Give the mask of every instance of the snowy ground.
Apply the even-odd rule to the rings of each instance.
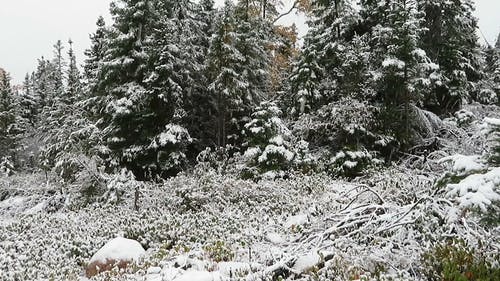
[[[255,182],[239,180],[236,176],[219,174],[209,169],[198,169],[187,175],[182,175],[160,184],[147,184],[141,187],[140,211],[134,211],[132,196],[128,196],[118,205],[99,204],[77,207],[70,204],[71,198],[61,196],[61,187],[53,182],[47,184],[44,176],[19,174],[9,178],[0,178],[0,280],[84,280],[85,267],[100,248],[113,238],[122,237],[137,240],[146,250],[143,259],[126,272],[97,276],[92,280],[202,281],[219,280],[280,280],[278,276],[293,280],[353,280],[365,277],[375,280],[418,280],[423,278],[421,256],[435,244],[448,238],[461,238],[474,248],[487,253],[500,252],[500,228],[480,225],[474,213],[463,212],[455,201],[448,197],[445,189],[436,188],[435,182],[444,171],[445,165],[437,160],[460,152],[469,155],[482,148],[473,144],[481,141],[472,134],[468,140],[450,141],[440,152],[430,156],[426,161],[416,158],[382,170],[373,170],[368,176],[349,182],[319,174],[311,176],[297,175],[285,180]],[[470,168],[475,165],[471,159],[463,158],[456,168]]]
[[[150,190],[144,189],[140,212],[134,212],[131,203],[101,208],[91,206],[77,210],[66,209],[51,213],[39,208],[42,204],[48,206],[50,197],[43,193],[29,197],[20,194],[3,201],[0,207],[2,222],[0,233],[0,275],[2,280],[46,280],[53,277],[59,280],[74,280],[83,279],[84,266],[101,246],[113,238],[120,235],[137,240],[148,250],[145,259],[133,273],[116,276],[118,280],[216,280],[238,276],[245,280],[258,280],[262,276],[272,277],[281,271],[306,280],[321,263],[323,280],[352,280],[355,276],[368,275],[381,271],[388,276],[399,277],[404,280],[414,280],[419,271],[419,255],[442,235],[449,234],[464,226],[452,221],[442,226],[442,220],[454,220],[446,215],[454,213],[455,209],[429,196],[429,179],[423,175],[410,176],[394,169],[386,174],[374,175],[370,180],[371,187],[363,184],[337,181],[322,176],[302,177],[285,181],[255,183],[225,178],[215,174],[208,173],[195,177],[182,176]],[[498,237],[498,229],[491,233],[472,224],[473,230],[483,237]],[[386,179],[390,172],[392,179]]]

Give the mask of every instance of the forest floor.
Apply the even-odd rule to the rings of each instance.
[[[460,134],[440,151],[426,158],[414,157],[388,167],[373,169],[366,176],[349,181],[322,174],[307,175],[295,174],[286,179],[254,181],[240,179],[235,175],[221,173],[207,167],[198,167],[192,171],[160,183],[143,183],[140,187],[140,199],[136,210],[133,190],[126,190],[118,204],[96,203],[76,205],[68,190],[79,190],[74,186],[62,186],[52,177],[46,178],[42,173],[22,174],[0,178],[0,280],[86,280],[85,267],[94,253],[111,239],[120,236],[136,240],[147,250],[141,261],[125,270],[98,275],[91,280],[197,281],[224,280],[425,280],[434,269],[427,258],[434,248],[445,241],[464,241],[469,247],[485,254],[500,252],[500,227],[483,225],[477,212],[463,210],[435,184],[447,168],[437,161],[443,157],[459,153],[467,154],[476,153],[474,143],[481,141],[476,134],[479,130],[479,122],[475,125],[471,123],[465,140]]]

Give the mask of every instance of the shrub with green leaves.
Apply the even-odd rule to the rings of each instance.
[[[462,240],[458,240],[450,242],[436,245],[434,248],[422,255],[423,271],[428,280],[453,281],[461,281],[478,280],[489,281],[497,280],[500,275],[500,268],[492,263],[491,259],[499,260],[500,254],[497,254],[496,257],[487,257],[482,254],[480,250],[475,251]]]

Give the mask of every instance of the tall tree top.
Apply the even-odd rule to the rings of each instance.
[[[496,45],[496,48],[500,49],[500,32],[497,38],[497,41],[495,47]]]
[[[0,67],[0,87],[4,88],[3,87],[3,86],[7,81],[7,73],[4,69]]]

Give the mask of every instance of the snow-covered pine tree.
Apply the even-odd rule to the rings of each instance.
[[[79,71],[71,40],[69,40],[68,61],[67,68],[61,68],[62,73],[65,74],[61,80],[58,63],[62,67],[63,58],[60,53],[63,49],[59,42],[54,47],[56,71],[53,75],[53,82],[56,87],[55,93],[53,93],[53,102],[48,106],[44,108],[40,125],[43,129],[43,144],[40,155],[42,164],[45,169],[50,169],[55,168],[59,175],[66,181],[71,181],[76,173],[79,166],[77,162],[71,157],[67,156],[79,148],[75,148],[76,143],[73,134],[80,129],[81,120],[85,117],[76,102],[82,98],[82,91]],[[59,83],[64,84],[63,92],[59,92]]]
[[[278,106],[273,102],[262,102],[254,110],[251,116],[252,119],[244,126],[244,130],[245,142],[242,146],[245,148],[244,157],[247,161],[248,168],[244,172],[244,177],[255,177],[262,173],[266,173],[272,178],[274,178],[291,167],[295,154],[289,142],[290,132],[281,118],[282,113]]]
[[[55,92],[55,86],[54,82],[52,78],[53,77],[54,65],[48,60],[43,57],[38,60],[38,65],[36,70],[32,78],[33,84],[33,94],[35,99],[37,100],[38,106],[37,110],[38,120],[40,120],[42,112],[47,106],[49,106],[53,97],[53,93]]]
[[[292,63],[297,57],[299,52],[297,44],[298,38],[297,29],[295,25],[287,26],[276,25],[273,28],[270,47],[271,59],[271,65],[270,74],[271,84],[270,93],[281,96],[282,92],[286,91],[288,78],[289,74],[292,69]]]
[[[291,97],[288,102],[292,106],[298,109],[298,113],[313,111],[335,99],[337,95],[336,90],[342,78],[340,75],[345,56],[344,52],[347,44],[345,37],[348,25],[351,25],[355,18],[354,10],[349,0],[318,0],[312,2],[312,19],[309,24],[311,28],[306,36],[304,48],[298,61],[295,66],[290,79],[291,87]]]
[[[192,140],[186,126],[192,117],[193,103],[199,102],[194,99],[199,89],[203,88],[204,77],[202,71],[205,51],[202,40],[204,26],[194,15],[197,6],[189,0],[181,1],[166,1],[158,2],[155,10],[158,18],[151,36],[150,42],[146,48],[149,58],[151,71],[148,75],[147,82],[148,93],[146,103],[150,104],[149,115],[144,121],[150,125],[141,132],[149,138],[151,143],[148,148],[152,157],[150,161],[151,173],[163,176],[173,175],[180,171],[187,162],[186,149]],[[175,136],[175,138],[163,138],[167,135]]]
[[[439,68],[436,64],[432,63],[425,51],[418,46],[421,36],[425,29],[421,27],[422,16],[417,9],[415,0],[393,0],[385,2],[385,21],[381,22],[373,28],[373,36],[371,40],[373,48],[371,62],[380,74],[377,80],[377,92],[384,105],[382,121],[386,131],[397,138],[406,149],[414,140],[414,127],[422,126],[416,115],[417,108],[423,101],[428,90],[435,82],[436,72]]]
[[[425,20],[422,25],[425,29],[420,46],[428,55],[432,61],[439,65],[442,82],[434,87],[431,95],[427,95],[425,101],[425,107],[436,113],[452,113],[459,109],[463,99],[467,99],[472,88],[472,82],[479,80],[479,60],[480,56],[477,33],[477,19],[473,16],[474,4],[472,0],[459,0],[453,1],[439,0],[418,1],[419,10],[425,13]]]
[[[500,49],[500,32],[497,37],[496,43],[495,44],[495,48]]]
[[[84,75],[87,83],[92,85],[95,84],[95,79],[97,79],[99,67],[99,63],[103,61],[106,50],[106,37],[107,33],[106,24],[104,19],[101,15],[97,20],[96,25],[97,29],[94,33],[90,35],[91,47],[84,52],[86,57],[85,61],[84,70]]]
[[[257,105],[264,99],[268,98],[270,83],[270,59],[269,50],[265,47],[269,44],[272,31],[270,24],[258,17],[251,17],[247,18],[245,14],[240,14],[236,9],[236,21],[237,25],[235,30],[237,34],[235,47],[239,50],[243,57],[244,61],[239,71],[242,73],[245,80],[248,84],[244,99],[248,101],[248,106],[253,107]]]
[[[142,134],[146,126],[151,126],[143,121],[147,115],[146,111],[149,107],[145,80],[148,70],[148,55],[145,50],[145,46],[148,42],[152,31],[153,24],[156,20],[153,11],[153,0],[120,0],[111,4],[110,11],[115,23],[107,31],[106,52],[100,66],[100,75],[93,92],[104,95],[102,105],[107,106],[99,113],[99,127],[107,136],[103,144],[109,149],[110,155],[106,156],[109,160],[108,164],[111,168],[121,166],[132,170],[138,178],[143,179],[147,173],[141,159],[148,143],[147,137]]]
[[[51,78],[54,84],[54,88],[53,97],[57,98],[63,95],[65,90],[64,79],[64,71],[66,63],[63,57],[63,53],[64,47],[61,40],[59,40],[53,45],[54,51],[53,50],[54,56],[52,62],[54,68],[51,74]]]
[[[9,74],[0,67],[0,173],[3,174],[9,175],[13,173],[16,163],[16,159],[19,137],[19,130],[17,124],[16,100],[11,85],[11,79]]]
[[[215,110],[216,135],[214,139],[217,146],[221,147],[238,142],[237,138],[246,118],[250,116],[252,108],[266,95],[269,84],[268,61],[268,56],[265,49],[265,41],[259,33],[262,27],[261,22],[246,18],[246,12],[237,11],[232,2],[227,0],[217,21],[215,31],[207,60],[212,103]],[[252,27],[251,23],[257,24]]]
[[[483,56],[482,61],[485,63],[481,63],[481,70],[482,78],[476,85],[475,90],[471,92],[471,98],[475,101],[485,104],[494,104],[500,102],[500,49],[495,47],[489,46],[483,46],[482,50]]]
[[[68,98],[68,102],[73,105],[77,100],[81,99],[82,92],[81,77],[80,72],[78,68],[75,54],[73,48],[73,41],[70,39],[68,42],[69,46],[68,55],[68,61],[69,59],[68,67],[66,71],[66,94]]]
[[[106,98],[107,93],[102,88],[97,88],[100,84],[100,80],[104,79],[101,69],[107,51],[108,35],[109,32],[104,19],[101,15],[97,20],[96,25],[96,31],[90,35],[91,46],[83,52],[86,57],[84,67],[82,84],[82,92],[83,96],[80,105],[84,108],[85,118],[94,123],[99,122],[103,116],[103,114],[107,105]]]
[[[490,151],[488,156],[488,160],[492,166],[496,167],[500,167],[500,119],[499,119],[490,118],[486,119],[487,126],[489,127],[487,131],[489,140],[490,142]]]
[[[199,4],[194,6],[194,19],[188,19],[188,21],[196,20],[195,24],[197,31],[187,27],[187,31],[193,32],[189,39],[182,40],[185,42],[192,41],[186,48],[194,52],[198,69],[196,75],[196,83],[190,86],[189,98],[184,101],[184,108],[188,114],[184,117],[186,127],[195,141],[192,146],[192,152],[196,153],[202,151],[207,147],[215,147],[215,138],[216,124],[214,123],[215,115],[215,108],[212,100],[213,96],[208,88],[210,75],[207,60],[212,38],[215,31],[215,25],[220,12],[214,7],[215,3],[213,0],[201,0]],[[192,58],[189,65],[194,66]]]
[[[499,104],[500,102],[500,34],[499,34],[495,47],[491,49],[491,54],[490,61],[487,61],[486,68],[487,66],[487,79],[490,81],[492,90],[496,96],[496,103]]]
[[[201,45],[204,47],[205,57],[208,51],[210,44],[210,39],[214,32],[214,28],[215,18],[218,11],[215,7],[215,3],[214,0],[200,0],[198,7],[198,11],[196,12],[196,16],[198,20],[201,25],[202,29],[203,36],[199,39],[202,40]]]
[[[20,113],[20,117],[26,120],[26,126],[34,126],[36,122],[37,118],[37,114],[38,106],[36,98],[34,92],[34,85],[33,76],[27,73],[23,82],[23,89],[20,93],[19,99]]]

